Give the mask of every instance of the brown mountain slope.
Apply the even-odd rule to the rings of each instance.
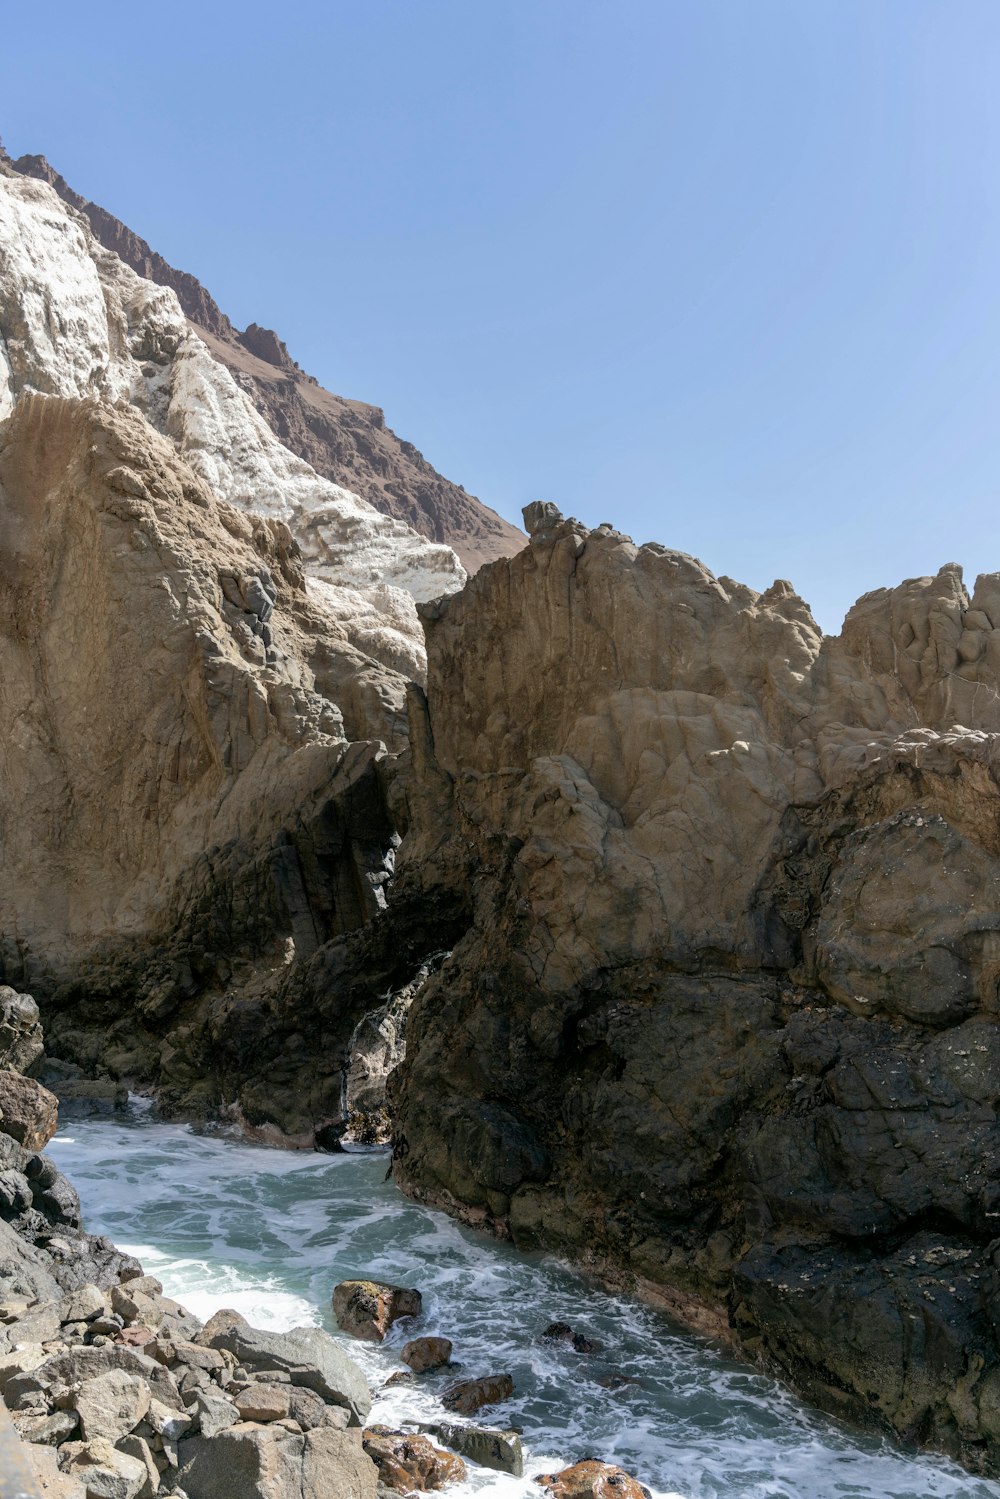
[[[360,495],[383,512],[405,521],[421,534],[453,547],[470,573],[484,563],[517,553],[527,541],[523,533],[466,491],[437,473],[417,449],[386,427],[382,409],[330,393],[299,367],[275,333],[254,323],[241,333],[196,278],[171,266],[140,237],[104,209],[77,194],[43,156],[24,155],[12,163],[15,170],[48,182],[67,203],[84,213],[98,239],[141,275],[176,292],[186,315],[218,359],[227,365],[281,441],[326,477]]]

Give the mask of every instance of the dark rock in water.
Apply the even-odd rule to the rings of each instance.
[[[436,1447],[426,1436],[397,1432],[383,1426],[365,1428],[363,1435],[364,1450],[376,1465],[380,1484],[390,1490],[405,1493],[440,1489],[467,1476],[465,1465],[460,1457]]]
[[[366,1280],[344,1281],[335,1287],[332,1299],[333,1312],[339,1328],[364,1341],[381,1342],[392,1324],[401,1318],[421,1315],[422,1299],[419,1291]]]
[[[513,1377],[507,1373],[458,1382],[447,1389],[442,1396],[442,1403],[446,1409],[470,1416],[483,1407],[499,1403],[511,1397],[514,1391]]]
[[[413,1373],[407,1370],[397,1370],[390,1375],[384,1382],[382,1389],[413,1383]]]
[[[453,1345],[448,1338],[427,1336],[412,1340],[405,1344],[401,1351],[400,1356],[413,1372],[420,1373],[450,1364]]]
[[[331,1123],[320,1127],[315,1131],[315,1148],[320,1151],[331,1153],[342,1153],[343,1149],[341,1141],[347,1125],[343,1123]]]
[[[576,1332],[567,1323],[555,1322],[547,1327],[541,1336],[548,1341],[565,1343],[573,1347],[576,1352],[583,1354],[589,1354],[597,1351],[598,1346],[595,1342]]]
[[[650,1491],[620,1467],[593,1460],[585,1460],[556,1473],[537,1475],[534,1481],[543,1487],[556,1499],[650,1499]]]
[[[523,1473],[523,1457],[520,1433],[512,1429],[501,1429],[441,1422],[425,1425],[424,1429],[437,1436],[442,1443],[462,1456],[482,1466],[521,1477]]]

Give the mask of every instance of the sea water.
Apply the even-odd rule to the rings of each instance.
[[[381,1347],[344,1339],[376,1391],[399,1368],[401,1345],[416,1332],[450,1337],[459,1369],[426,1374],[376,1395],[371,1420],[398,1427],[441,1418],[440,1394],[452,1379],[509,1371],[515,1383],[514,1398],[481,1414],[483,1424],[521,1427],[526,1456],[525,1477],[520,1480],[469,1464],[468,1480],[447,1490],[453,1498],[539,1499],[532,1476],[590,1456],[622,1464],[662,1499],[1000,1499],[1000,1484],[969,1477],[951,1463],[859,1434],[807,1409],[779,1385],[640,1304],[602,1292],[550,1256],[524,1254],[461,1227],[444,1214],[413,1204],[386,1180],[387,1155],[291,1153],[204,1134],[135,1113],[129,1118],[72,1121],[55,1137],[48,1150],[80,1192],[87,1230],[108,1235],[162,1281],[165,1291],[203,1319],[222,1306],[235,1308],[257,1327],[280,1330],[315,1323],[337,1333],[329,1311],[332,1287],[343,1278],[376,1278],[419,1288],[425,1309],[418,1326],[397,1323]],[[563,1321],[599,1346],[590,1356],[539,1339],[552,1321]],[[600,1382],[612,1374],[634,1381],[612,1391]]]

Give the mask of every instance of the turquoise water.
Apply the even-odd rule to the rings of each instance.
[[[524,1255],[465,1230],[444,1215],[415,1205],[384,1180],[387,1156],[286,1153],[138,1117],[130,1119],[73,1121],[58,1134],[48,1150],[80,1191],[88,1231],[105,1233],[136,1254],[171,1294],[203,1318],[222,1305],[236,1308],[257,1326],[279,1328],[315,1322],[335,1331],[330,1314],[331,1288],[341,1279],[362,1275],[414,1285],[423,1292],[425,1312],[418,1331],[449,1336],[464,1376],[510,1371],[516,1384],[513,1400],[486,1413],[490,1423],[523,1427],[527,1477],[521,1481],[470,1466],[468,1480],[448,1494],[539,1499],[529,1476],[591,1455],[622,1463],[662,1499],[1000,1499],[1000,1484],[973,1479],[942,1459],[903,1452],[810,1412],[774,1382],[740,1365],[645,1307],[601,1293],[549,1256]],[[371,1419],[398,1425],[441,1416],[437,1398],[454,1374],[430,1374],[377,1398]],[[379,1349],[345,1339],[375,1388],[401,1365],[397,1352],[415,1328],[397,1326]],[[592,1357],[539,1343],[539,1333],[554,1320],[564,1321],[601,1345]],[[637,1382],[611,1392],[598,1382],[613,1372]]]

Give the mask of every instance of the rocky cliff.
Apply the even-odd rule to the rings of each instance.
[[[837,639],[825,639],[788,583],[759,595],[660,545],[638,547],[606,526],[590,533],[547,507],[530,508],[531,548],[478,574],[462,593],[423,609],[429,658],[426,706],[415,713],[400,890],[466,909],[469,928],[410,1012],[407,1061],[389,1083],[397,1116],[395,1171],[403,1189],[525,1245],[555,1247],[763,1359],[826,1407],[958,1454],[971,1466],[1000,1471],[1000,1364],[995,1323],[1000,1262],[1000,1032],[996,1022],[1000,950],[1000,574],[980,578],[970,599],[957,567],[862,598]]]
[[[332,394],[303,372],[274,332],[254,324],[239,332],[196,278],[171,266],[142,239],[103,208],[79,196],[42,156],[26,155],[12,164],[17,171],[50,184],[63,200],[85,215],[96,239],[142,277],[174,291],[187,318],[213,354],[231,373],[281,442],[324,477],[364,498],[379,510],[402,521],[430,540],[453,547],[470,573],[485,562],[515,553],[524,545],[524,535],[480,501],[436,472],[417,449],[387,428],[380,408]]]
[[[0,958],[5,978],[37,990],[51,1011],[50,1043],[73,1061],[160,1083],[196,1108],[200,1096],[239,1103],[238,1089],[273,1059],[252,1020],[252,992],[270,974],[286,983],[330,937],[357,930],[382,903],[397,839],[385,802],[379,762],[406,744],[405,682],[423,671],[423,643],[413,601],[459,585],[465,575],[454,555],[323,479],[277,441],[232,378],[185,322],[174,293],[145,281],[95,241],[85,221],[45,185],[0,166],[0,826],[5,859],[0,891]],[[316,1118],[338,1113],[341,1077],[335,1060],[312,1094]],[[342,1045],[371,1000],[343,1009],[333,996],[331,1046]],[[296,1030],[287,1016],[277,1028],[283,1039]]]

